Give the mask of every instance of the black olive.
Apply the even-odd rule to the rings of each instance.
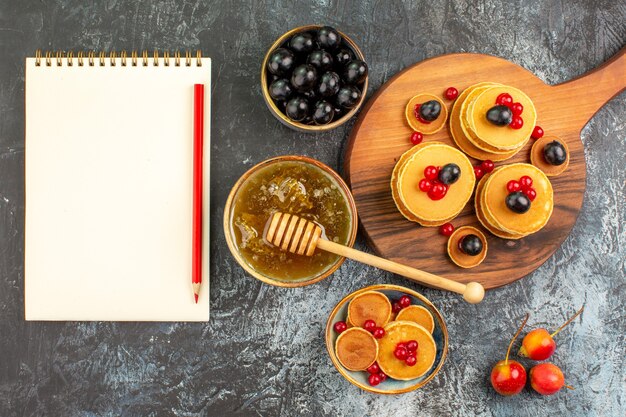
[[[544,158],[549,164],[557,166],[562,165],[567,159],[567,152],[564,146],[559,142],[555,140],[546,144],[543,149],[543,154]]]
[[[513,116],[512,112],[510,108],[504,105],[496,105],[489,109],[486,116],[488,121],[495,125],[500,126],[506,126],[510,124],[512,120]]]
[[[319,125],[323,125],[327,124],[331,122],[334,116],[334,110],[332,105],[328,102],[324,100],[319,100],[315,105],[313,116],[313,120],[315,124]]]
[[[293,53],[287,49],[283,48],[278,48],[271,54],[268,60],[268,70],[273,74],[279,76],[283,76],[287,75],[293,68],[295,64],[295,57]]]
[[[320,47],[326,49],[332,50],[339,46],[342,40],[341,36],[336,29],[326,26],[319,29],[317,33],[317,41]]]
[[[308,32],[303,32],[297,34],[292,37],[289,43],[289,47],[297,54],[303,54],[311,52],[314,49],[315,45],[312,35]]]
[[[338,106],[343,108],[350,109],[354,107],[358,102],[361,97],[361,93],[359,89],[353,86],[343,86],[338,92],[336,98],[336,102]]]
[[[330,71],[325,73],[320,77],[319,82],[317,89],[318,94],[323,97],[331,97],[335,95],[339,91],[340,87],[340,77],[334,72]]]
[[[306,63],[295,68],[292,74],[291,81],[292,86],[297,90],[301,92],[307,91],[313,88],[316,83],[317,79],[317,73],[315,67]]]
[[[346,83],[351,84],[358,84],[364,81],[368,73],[368,69],[367,65],[364,61],[358,60],[352,60],[346,64],[343,74],[343,79]]]
[[[421,104],[419,109],[419,113],[421,118],[426,121],[431,122],[435,120],[439,117],[441,111],[441,107],[440,103],[436,100],[431,100]]]
[[[307,58],[306,63],[312,65],[317,68],[318,71],[325,71],[331,68],[333,64],[333,59],[330,53],[323,50],[317,50],[310,53]]]
[[[483,244],[481,239],[477,235],[473,234],[468,234],[462,238],[459,242],[459,249],[464,253],[470,256],[474,256],[478,255],[482,252],[483,248]]]
[[[438,176],[439,181],[444,184],[449,185],[455,183],[459,178],[461,174],[461,171],[459,166],[453,163],[450,163],[443,166],[440,170]]]
[[[309,112],[309,104],[308,100],[304,97],[300,96],[296,96],[287,102],[285,112],[288,117],[292,120],[298,122],[302,121],[308,116]]]
[[[343,66],[355,58],[353,52],[350,50],[346,48],[340,48],[335,54],[335,61],[336,65],[341,66]]]
[[[272,98],[276,101],[283,101],[289,98],[292,93],[292,89],[290,83],[287,79],[278,79],[270,84],[269,89],[269,93]]]
[[[509,193],[506,199],[506,206],[512,211],[516,213],[521,214],[525,213],[529,210],[531,206],[531,202],[527,195],[520,191]]]

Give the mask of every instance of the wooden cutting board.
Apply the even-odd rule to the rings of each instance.
[[[346,153],[344,169],[355,199],[363,232],[374,250],[383,257],[461,282],[478,281],[488,288],[498,287],[515,281],[534,271],[552,255],[567,237],[576,221],[584,196],[586,177],[585,158],[580,134],[581,130],[598,109],[626,87],[626,59],[623,50],[602,66],[577,79],[554,86],[548,85],[527,70],[504,59],[478,54],[450,54],[422,61],[402,71],[382,86],[364,108],[352,131]],[[570,165],[564,173],[551,179],[554,189],[554,211],[548,224],[539,232],[517,241],[500,239],[490,234],[479,225],[471,200],[460,215],[452,221],[456,228],[465,225],[478,226],[488,237],[488,253],[484,263],[472,269],[463,269],[450,262],[445,249],[447,238],[438,234],[438,228],[426,228],[405,219],[398,211],[392,199],[390,185],[390,175],[400,155],[412,146],[409,139],[412,132],[404,117],[404,110],[409,98],[419,93],[433,93],[444,100],[450,113],[452,102],[442,97],[446,87],[455,86],[460,92],[476,82],[491,81],[519,88],[533,100],[537,110],[537,122],[548,135],[555,135],[566,141],[570,151]],[[425,141],[440,141],[455,146],[448,127],[433,135],[425,136]],[[522,151],[508,161],[500,162],[496,166],[516,162],[530,162],[529,155],[532,138]]]

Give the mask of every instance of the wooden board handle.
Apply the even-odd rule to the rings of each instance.
[[[391,272],[401,275],[415,281],[429,286],[462,294],[464,299],[471,304],[475,304],[481,302],[484,297],[484,289],[482,285],[476,282],[472,282],[465,284],[454,281],[423,271],[397,263],[372,255],[326,240],[320,239],[317,243],[317,247],[323,250],[348,258]]]
[[[626,47],[623,47],[616,55],[599,67],[575,79],[553,86],[553,94],[560,99],[558,104],[565,117],[582,128],[603,105],[626,88]]]

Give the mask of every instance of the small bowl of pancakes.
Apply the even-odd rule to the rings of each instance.
[[[448,349],[448,331],[444,320],[438,309],[421,294],[408,288],[395,285],[382,284],[364,288],[347,295],[335,306],[328,319],[325,334],[326,345],[331,361],[342,376],[351,383],[368,392],[383,394],[400,394],[415,390],[427,384],[439,372],[445,361]],[[407,353],[415,357],[412,365],[396,356],[398,345],[409,346],[413,343],[413,349]],[[369,383],[373,368],[378,370],[377,374],[385,374],[374,384]],[[384,329],[384,335],[380,336],[381,331],[371,329],[372,320],[375,324],[375,329]],[[336,326],[343,330],[338,333]]]

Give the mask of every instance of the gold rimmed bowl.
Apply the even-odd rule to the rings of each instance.
[[[303,132],[312,133],[321,132],[331,130],[343,124],[352,118],[358,111],[364,103],[368,85],[369,74],[362,83],[357,86],[361,91],[361,98],[355,106],[339,118],[325,125],[319,125],[296,122],[288,118],[285,114],[274,102],[269,93],[269,85],[271,82],[271,75],[267,69],[267,63],[272,52],[276,49],[283,46],[293,35],[300,32],[316,30],[322,27],[322,25],[306,25],[292,29],[285,33],[276,40],[268,50],[264,58],[261,71],[261,79],[262,93],[265,103],[272,114],[283,124],[295,130]],[[356,58],[365,62],[365,57],[360,49],[353,40],[341,31],[336,30],[341,36],[345,44],[353,53]]]
[[[256,165],[243,174],[233,187],[225,204],[223,226],[227,244],[233,256],[242,268],[249,274],[265,283],[281,287],[300,287],[313,284],[327,277],[337,270],[346,258],[335,255],[315,273],[310,275],[297,277],[289,277],[281,275],[284,269],[280,264],[272,274],[262,270],[251,261],[249,254],[244,253],[242,246],[242,237],[236,222],[235,208],[245,202],[246,190],[249,184],[254,184],[266,170],[281,167],[276,164],[297,164],[306,169],[318,170],[329,180],[331,185],[342,197],[346,207],[346,218],[345,241],[341,243],[352,247],[356,238],[358,223],[356,206],[350,190],[339,174],[323,163],[311,158],[303,156],[288,155],[271,158]],[[263,226],[258,226],[255,231],[259,236],[263,234]],[[268,244],[267,250],[279,251],[263,240],[263,244]],[[267,219],[271,218],[271,213],[267,213]]]
[[[351,383],[366,391],[381,394],[399,394],[409,392],[421,388],[434,378],[441,369],[446,359],[448,348],[448,333],[445,321],[437,308],[426,298],[421,294],[406,287],[387,284],[381,284],[367,287],[356,291],[344,297],[335,307],[330,314],[326,325],[325,338],[327,350],[332,362],[341,375]],[[388,377],[385,381],[375,386],[370,386],[368,382],[369,374],[365,371],[350,371],[339,362],[335,352],[335,346],[338,335],[334,330],[335,323],[346,320],[348,304],[355,296],[367,291],[377,291],[382,293],[392,300],[398,300],[403,294],[410,297],[412,305],[422,306],[428,310],[434,319],[434,329],[432,334],[437,348],[435,360],[431,368],[421,377],[406,381],[396,380]]]

